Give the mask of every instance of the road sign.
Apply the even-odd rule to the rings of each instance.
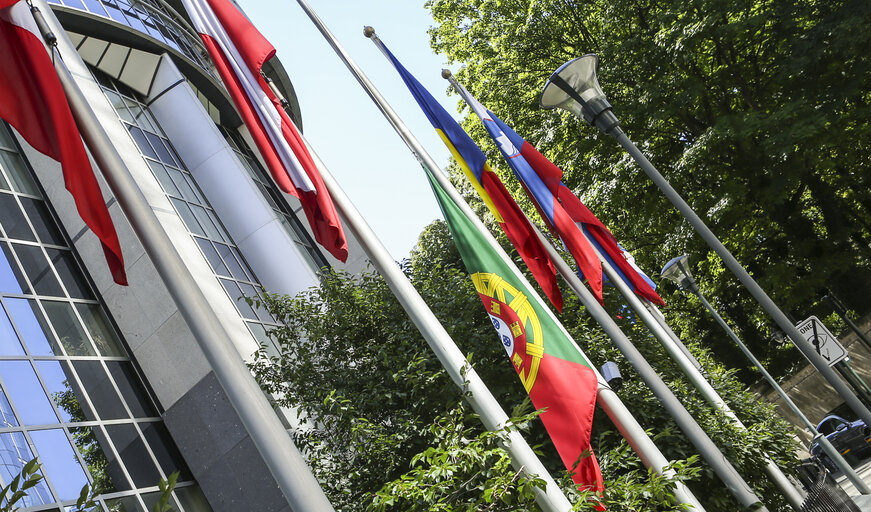
[[[801,322],[796,326],[800,333],[814,348],[821,357],[826,360],[830,367],[843,359],[848,355],[846,349],[841,345],[839,341],[822,323],[816,316],[812,316]]]

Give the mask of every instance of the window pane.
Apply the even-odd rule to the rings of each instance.
[[[160,137],[152,133],[146,131],[145,134],[158,156],[158,160],[166,164],[175,165],[175,161],[174,160],[166,149]]]
[[[7,397],[4,392],[0,389],[0,427],[5,428],[18,426],[19,424],[15,416]]]
[[[213,270],[215,274],[223,276],[230,276],[229,271],[221,259],[211,242],[205,239],[195,237],[196,240]]]
[[[218,228],[209,212],[204,208],[200,206],[191,204],[191,209],[198,220],[201,226],[205,229],[207,237],[213,240],[219,240],[223,239]]]
[[[202,236],[206,236],[205,232],[202,229],[193,214],[188,204],[183,201],[171,198],[171,200],[187,228],[192,233]]]
[[[187,512],[213,512],[202,492],[198,486],[186,486],[177,488],[175,492],[177,498]]]
[[[189,201],[197,202],[197,196],[194,191],[189,182],[186,180],[183,172],[172,167],[167,167],[167,172],[170,174],[178,189],[181,197]]]
[[[229,246],[219,243],[215,243],[218,252],[230,270],[232,276],[237,279],[246,280],[246,275],[242,268],[241,264],[236,259],[233,255]]]
[[[132,363],[117,361],[107,361],[106,365],[115,382],[132,413],[134,417],[138,418],[145,417],[154,417],[158,415],[151,402],[144,393],[134,372]]]
[[[127,109],[124,101],[115,91],[109,90],[104,90],[107,96],[121,118],[122,120],[135,125],[135,121],[131,113]]]
[[[151,168],[154,174],[163,188],[166,194],[182,197],[179,191],[169,176],[165,167],[160,163],[153,160],[146,160]]]
[[[49,479],[60,500],[77,499],[83,486],[88,484],[87,478],[73,451],[72,447],[63,430],[59,429],[32,431],[30,435],[40,459],[44,472]]]
[[[129,417],[116,391],[99,361],[73,361],[72,363],[78,375],[87,394],[101,419],[125,419]]]
[[[135,496],[127,496],[129,497],[118,498],[104,501],[110,512],[145,512]]]
[[[77,356],[94,356],[96,354],[84,331],[74,313],[70,304],[66,302],[50,301],[42,301],[43,306],[51,324],[58,336],[62,346],[66,351],[68,355]]]
[[[161,496],[161,492],[142,493],[142,498],[148,510],[154,510],[154,506],[159,503]],[[169,501],[169,505],[172,507],[171,510],[178,510],[178,506],[174,499],[171,498]]]
[[[163,424],[155,422],[156,423],[140,423],[143,435],[155,456],[162,470],[167,476],[174,472],[179,471],[179,481],[193,480],[193,477],[178,451],[167,430]]]
[[[126,356],[125,352],[121,347],[119,341],[100,307],[95,304],[89,304],[77,303],[76,307],[102,356]]]
[[[66,243],[56,225],[43,201],[25,197],[19,197],[25,213],[28,217],[35,230],[38,237],[43,243],[55,245],[66,246]]]
[[[251,320],[259,320],[251,307],[242,296],[242,293],[237,284],[233,281],[225,279],[219,279],[230,297],[235,302],[237,307],[244,318]]]
[[[72,385],[75,381],[70,368],[66,362],[63,366],[57,361],[36,361],[35,365],[45,385],[51,400],[56,406],[61,417],[64,422],[79,422],[96,419],[92,413],[85,414],[83,407],[89,410],[87,405],[81,398],[81,390]]]
[[[119,425],[109,425],[105,427],[128,471],[136,487],[148,487],[157,485],[161,477],[153,461],[137,431],[132,424],[121,424]]]
[[[57,423],[58,420],[29,361],[0,361],[0,374],[8,397],[17,411],[22,423],[26,425],[40,425]]]
[[[9,179],[12,183],[12,188],[17,192],[23,193],[35,196],[40,196],[39,192],[28,169],[26,167],[20,155],[16,153],[12,153],[0,150],[0,164],[6,172]]]
[[[30,228],[23,213],[19,207],[14,195],[4,193],[0,193],[0,222],[7,237],[13,239],[32,241],[36,241],[36,238]]]
[[[0,307],[0,355],[25,355],[23,348],[10,322],[6,313]]]
[[[17,244],[12,244],[14,250],[17,254],[26,274],[33,286],[36,293],[42,295],[64,297],[64,293],[41,248],[37,246],[33,246]]]
[[[2,252],[0,252],[0,292],[13,293],[26,293],[29,289],[9,248],[6,243],[0,242],[0,247],[2,247]]]
[[[75,446],[82,457],[93,480],[93,487],[96,494],[108,493],[131,488],[119,465],[113,456],[107,456],[112,453],[108,446],[107,439],[100,429],[96,427],[71,427],[70,431]]]
[[[140,128],[132,126],[127,126],[134,140],[142,153],[146,156],[158,160],[158,156],[151,147],[144,133]]]
[[[47,253],[67,291],[68,295],[73,298],[88,299],[93,299],[93,295],[88,285],[85,281],[70,251],[50,248],[46,248]]]
[[[49,356],[54,355],[62,355],[53,337],[43,316],[34,300],[7,298],[4,301],[14,323],[31,355]]]
[[[4,483],[9,482],[20,473],[26,463],[33,459],[34,457],[23,434],[19,432],[0,434],[0,478]],[[29,507],[51,503],[55,501],[52,497],[44,481],[40,480],[38,484],[27,491],[27,496],[18,502],[17,506]]]

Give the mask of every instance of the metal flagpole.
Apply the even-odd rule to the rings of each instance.
[[[688,350],[679,339],[670,335],[645,305],[649,303],[636,295],[597,248],[591,243],[601,262],[603,269],[610,280],[651,332],[666,350],[671,358],[678,366],[684,374],[709,403],[721,411],[741,429],[746,431],[746,426],[739,419],[690,358],[686,354]],[[801,510],[804,498],[779,467],[765,454],[766,464],[764,470],[772,481],[776,485],[792,508],[797,511]]]
[[[398,300],[427,342],[456,385],[466,394],[466,398],[489,431],[504,428],[509,419],[494,397],[416,290],[324,165],[315,152],[311,151],[321,172],[323,180],[332,197],[336,207],[359,242],[373,265],[384,278]],[[536,489],[536,501],[547,512],[567,512],[571,510],[571,504],[531,448],[516,429],[511,429],[504,444],[516,469],[545,481],[544,489]],[[314,11],[302,0],[298,0],[299,4],[340,57],[372,97],[380,96]],[[376,102],[383,112],[390,106]]]
[[[422,165],[425,171],[431,174],[485,237],[491,245],[521,280],[526,283],[530,290],[534,290],[491,234],[441,171],[438,165],[432,159],[398,116],[353,61],[338,44],[319,19],[316,24],[382,112]],[[669,463],[600,374],[595,369],[599,383],[598,403],[637,453],[644,464],[663,476],[673,476],[674,472],[666,467]],[[687,504],[691,510],[703,511],[702,505],[682,482],[676,482],[676,498],[679,502]],[[378,39],[371,27],[366,27],[363,33],[377,43]],[[311,18],[317,17],[314,13],[304,7]],[[297,0],[302,5],[304,0]],[[563,326],[554,318],[558,325]]]
[[[643,380],[659,400],[703,458],[713,469],[739,503],[746,507],[766,510],[761,501],[746,482],[666,385],[655,371],[587,288],[536,226],[530,221],[558,270],[563,276],[594,319],[600,324],[614,344],[635,369]],[[450,74],[443,72],[457,92],[465,99],[464,91]],[[674,358],[678,351],[669,337],[663,343]],[[680,360],[686,359],[681,352]],[[598,258],[603,259],[597,250]]]
[[[53,60],[57,73],[82,136],[125,215],[208,360],[216,377],[227,394],[229,400],[292,509],[297,512],[321,511],[328,512],[334,510],[274,411],[242,360],[230,337],[176,250],[90,106],[61,58],[58,54]],[[58,40],[37,6],[32,8],[34,18],[45,40],[54,51]],[[49,15],[55,27],[61,27],[55,18]]]

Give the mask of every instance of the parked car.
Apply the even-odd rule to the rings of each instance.
[[[850,421],[835,415],[830,415],[823,419],[817,426],[817,430],[827,438],[838,452],[842,454],[849,464],[853,465],[866,456],[871,455],[871,430],[862,420]],[[810,454],[820,460],[829,471],[834,472],[840,471],[823,451],[819,443],[815,441],[811,444]]]

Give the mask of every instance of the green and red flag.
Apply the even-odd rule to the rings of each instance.
[[[572,475],[573,481],[582,488],[602,492],[602,478],[598,463],[590,448],[590,437],[598,384],[596,373],[589,362],[551,312],[514,267],[490,246],[489,242],[428,171],[427,176],[462,258],[512,364],[536,408],[544,409],[541,418],[563,462]]]

